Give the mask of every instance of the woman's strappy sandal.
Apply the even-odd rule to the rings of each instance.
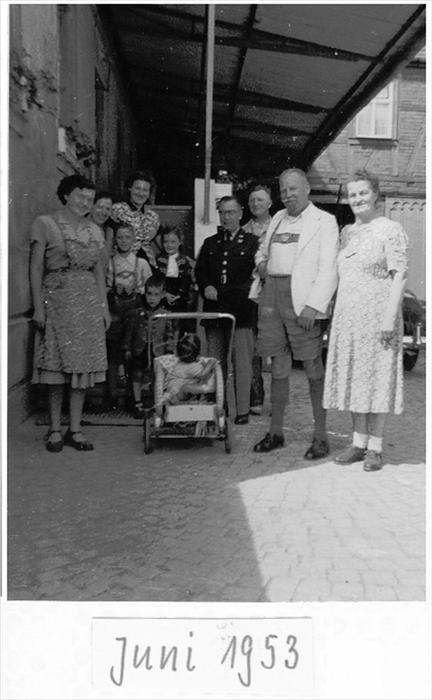
[[[54,453],[58,453],[62,451],[64,443],[64,441],[61,435],[61,430],[49,430],[46,436],[46,448],[48,452]],[[60,434],[60,440],[54,441],[50,440],[51,435],[56,433]]]
[[[86,440],[75,440],[74,436],[82,431],[72,431],[68,429],[64,436],[63,441],[65,445],[70,446],[80,451],[90,451],[94,449],[94,447],[92,443]]]

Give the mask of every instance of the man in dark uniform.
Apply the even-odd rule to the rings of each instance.
[[[233,359],[237,414],[235,424],[247,424],[250,406],[250,392],[252,376],[252,363],[254,348],[254,329],[256,310],[256,304],[248,298],[255,263],[254,259],[258,246],[258,238],[252,234],[244,232],[240,226],[243,210],[240,201],[234,196],[226,196],[221,199],[218,206],[221,224],[217,234],[205,239],[197,259],[195,274],[200,292],[204,299],[204,312],[225,312],[233,314],[236,319]],[[220,359],[225,375],[226,371],[226,358],[230,333],[229,320],[205,321],[209,355]]]

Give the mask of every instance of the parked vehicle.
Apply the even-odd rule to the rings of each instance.
[[[426,343],[426,302],[418,299],[416,295],[410,290],[406,290],[404,296],[402,307],[404,326],[404,333],[403,346],[404,350],[403,357],[403,364],[406,371],[412,370],[417,361],[421,347]]]

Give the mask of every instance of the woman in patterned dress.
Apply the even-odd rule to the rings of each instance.
[[[150,199],[155,186],[155,181],[150,171],[135,171],[129,178],[126,184],[129,194],[129,201],[114,203],[112,210],[112,219],[117,223],[123,223],[131,226],[135,234],[135,243],[133,252],[139,257],[145,258],[152,268],[156,269],[155,253],[150,242],[156,237],[160,226],[160,222],[158,214],[148,207],[147,203]]]
[[[341,233],[341,245],[338,257],[339,284],[329,340],[323,403],[324,407],[351,411],[353,424],[353,443],[334,460],[344,465],[363,460],[365,471],[375,471],[382,468],[382,443],[386,417],[389,412],[402,413],[403,352],[402,344],[403,330],[401,304],[407,271],[407,237],[400,224],[381,215],[377,209],[379,190],[378,180],[364,171],[358,171],[347,184],[348,201],[355,217],[355,223],[344,228]]]
[[[33,320],[37,330],[32,383],[48,384],[50,424],[46,447],[49,452],[60,452],[65,444],[86,452],[94,446],[84,438],[80,427],[86,388],[105,380],[106,361],[105,330],[111,323],[107,307],[103,263],[103,243],[98,226],[86,216],[92,207],[95,191],[94,185],[78,174],[63,178],[56,192],[64,207],[52,215],[38,216],[32,227],[30,276],[34,310]],[[63,391],[65,383],[70,385],[70,425],[64,437],[60,432]]]

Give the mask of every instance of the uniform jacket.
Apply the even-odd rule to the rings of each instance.
[[[318,310],[317,318],[327,318],[329,306],[336,289],[338,280],[336,263],[339,245],[339,235],[337,222],[334,216],[322,210],[310,203],[304,211],[303,229],[298,242],[291,282],[292,299],[295,312],[299,316],[306,305]],[[268,228],[264,239],[260,246],[255,259],[257,267],[260,262],[268,260],[272,234],[286,213],[285,209],[275,214]]]
[[[143,352],[147,350],[149,338],[149,319],[154,314],[167,311],[166,307],[162,304],[155,308],[151,308],[144,302],[142,306],[134,311],[127,319],[122,348],[125,351],[132,351],[132,356],[136,358],[141,356]],[[157,356],[167,353],[174,352],[174,331],[173,322],[169,319],[157,319],[151,324],[152,332],[152,357]]]
[[[237,327],[254,327],[256,312],[254,303],[248,297],[258,244],[257,237],[240,229],[233,240],[228,240],[227,233],[221,227],[216,234],[204,240],[195,268],[195,276],[200,292],[204,299],[203,311],[208,312],[226,312],[235,315]],[[210,285],[215,287],[218,293],[218,299],[214,301],[207,300],[204,296],[204,289]]]

